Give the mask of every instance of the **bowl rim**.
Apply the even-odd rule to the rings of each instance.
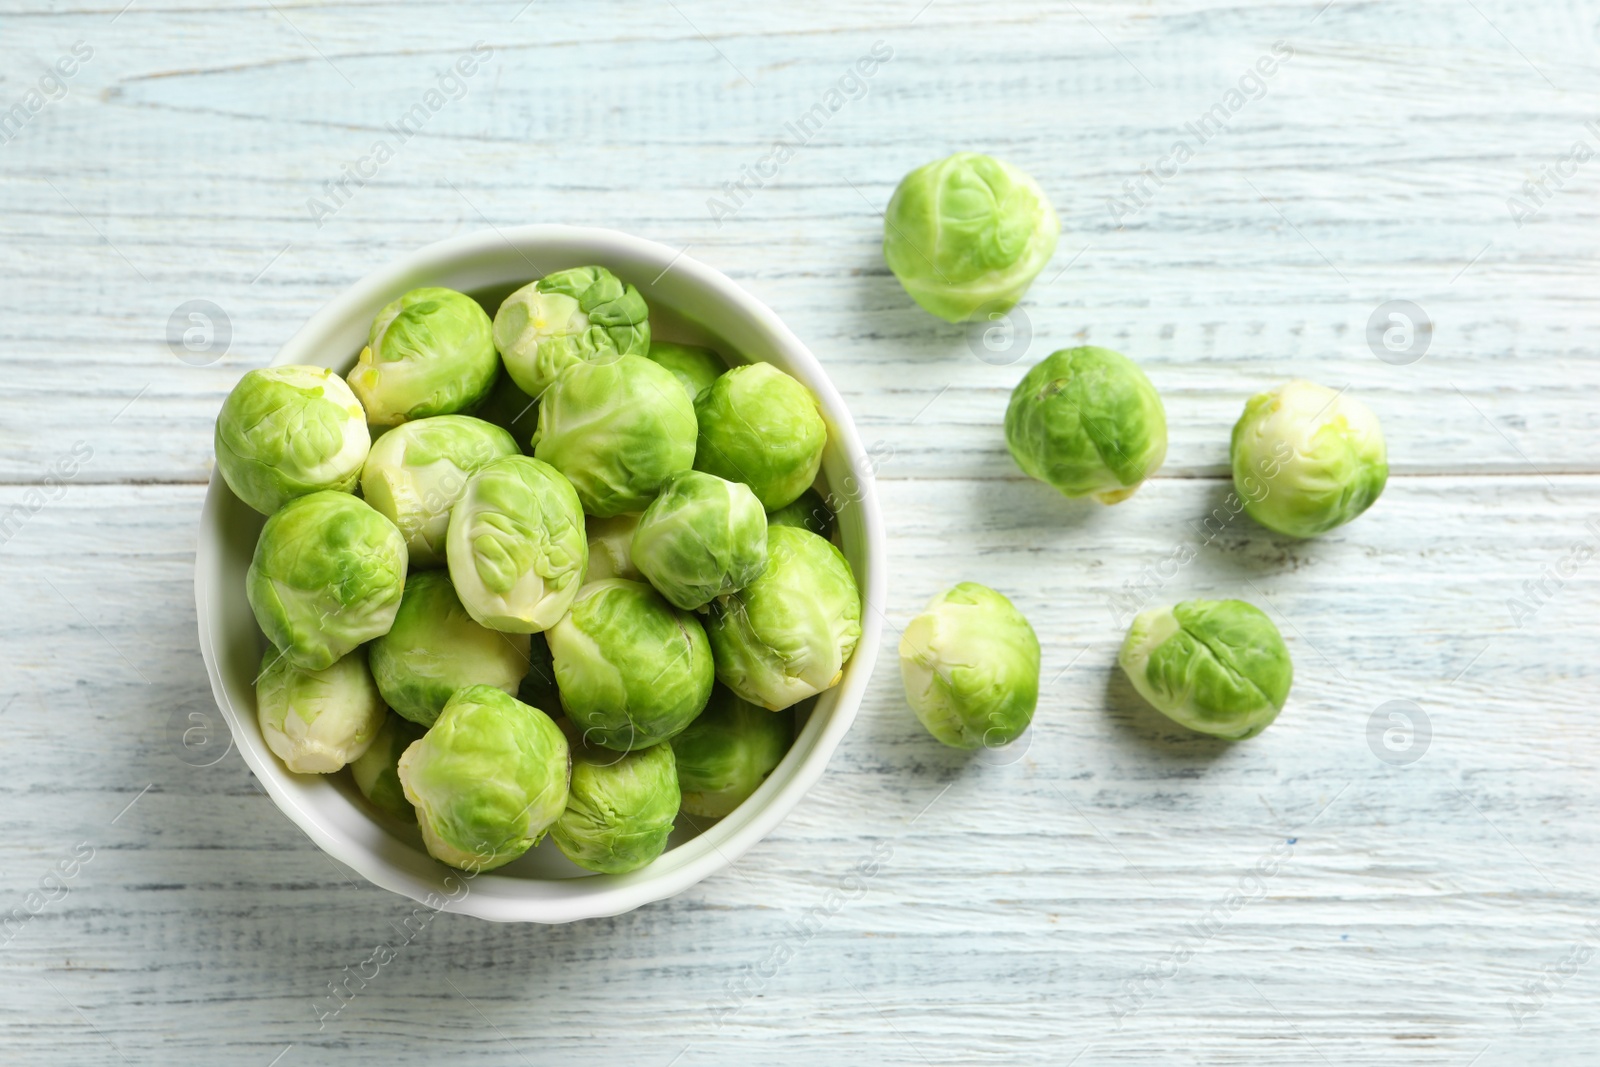
[[[847,468],[859,487],[851,494],[862,524],[866,581],[860,584],[862,599],[861,635],[821,730],[793,770],[760,804],[748,803],[650,865],[628,875],[548,879],[498,879],[541,888],[525,897],[478,893],[440,894],[438,885],[331,831],[319,813],[300,803],[285,787],[287,772],[266,749],[231,701],[216,652],[211,579],[219,572],[222,520],[228,489],[214,465],[201,513],[195,564],[195,594],[200,645],[214,697],[244,760],[275,804],[322,850],[375,884],[434,908],[496,921],[566,922],[616,915],[678,893],[728,867],[775,828],[817,781],[857,714],[879,650],[887,586],[887,549],[871,464],[867,463],[853,418],[822,364],[769,307],[721,272],[677,249],[613,229],[532,223],[477,231],[432,243],[372,271],[334,297],[307,320],[278,351],[270,363],[317,362],[317,343],[363,309],[413,286],[417,277],[456,269],[510,248],[526,259],[543,245],[583,243],[596,249],[596,259],[623,258],[660,267],[650,286],[674,269],[754,321],[817,397]]]

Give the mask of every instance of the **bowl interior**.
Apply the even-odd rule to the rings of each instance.
[[[864,598],[861,641],[839,685],[798,707],[796,741],[769,779],[736,812],[716,822],[681,815],[666,853],[645,868],[622,875],[594,875],[571,864],[548,839],[512,864],[471,879],[428,858],[416,829],[373,813],[345,775],[291,775],[267,749],[257,723],[253,683],[265,645],[244,593],[244,576],[265,518],[237,499],[214,472],[202,516],[196,579],[202,647],[220,707],[245,758],[279,806],[322,847],[376,883],[433,907],[504,920],[559,921],[613,914],[677,892],[731,862],[774,826],[816,779],[853,717],[876,655],[883,594],[882,531],[872,490],[872,471],[844,405],[818,363],[770,311],[719,273],[671,249],[611,231],[556,227],[521,227],[444,241],[368,277],[321,310],[280,351],[274,363],[310,363],[348,371],[365,342],[369,322],[385,303],[417,285],[442,285],[472,294],[492,314],[509,292],[551,271],[586,264],[601,264],[638,287],[651,307],[652,334],[662,339],[710,345],[732,363],[767,361],[797,377],[817,395],[830,430],[817,489],[838,505],[837,541],[856,574]]]

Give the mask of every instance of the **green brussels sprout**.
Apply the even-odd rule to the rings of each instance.
[[[255,510],[269,515],[293,498],[321,490],[352,491],[368,453],[371,438],[362,407],[344,381],[325,367],[287,365],[251,370],[243,376],[225,400],[215,425],[214,446],[218,468],[233,493]]]
[[[542,397],[533,454],[561,471],[572,482],[587,514],[602,518],[642,510],[670,478],[692,467],[695,456],[696,425],[694,408],[670,372],[642,357],[627,355],[598,362],[582,362],[567,367]]]
[[[646,584],[610,578],[583,586],[567,615],[546,632],[563,707],[588,742],[624,752],[664,742],[685,728],[704,708],[715,677],[711,652],[704,630],[693,615],[674,608]]]
[[[786,754],[793,738],[793,713],[788,710],[773,712],[752,705],[719,685],[701,715],[670,742],[676,758],[679,784],[682,794],[682,810],[690,815],[715,819],[729,815],[763,783]]]
[[[1357,518],[1377,500],[1386,485],[1388,470],[1385,441],[1377,417],[1357,399],[1308,381],[1298,380],[1250,398],[1231,435],[1230,455],[1234,484],[1246,512],[1260,524],[1279,533],[1301,538],[1316,536]]]
[[[425,727],[432,725],[455,690],[469,685],[486,684],[514,694],[529,669],[529,636],[524,633],[504,633],[479,625],[464,609],[445,571],[422,571],[407,577],[401,604],[390,631],[374,640],[369,650],[371,670],[385,701],[395,712]]]
[[[589,565],[584,579],[585,583],[610,578],[622,578],[641,582],[645,578],[635,565],[632,556],[632,540],[640,519],[638,514],[624,513],[606,518],[588,518],[586,522],[589,550]]]
[[[367,751],[382,723],[386,711],[362,650],[354,651],[321,670],[306,670],[295,666],[275,648],[266,650],[256,684],[258,721],[266,744],[292,772],[327,774],[338,770]]]
[[[672,748],[666,744],[659,744],[621,755],[578,747],[573,749],[570,789],[566,807],[549,831],[559,850],[575,864],[596,873],[621,874],[646,866],[665,850],[679,807],[679,785]]]
[[[440,862],[475,873],[501,867],[536,845],[564,809],[568,795],[569,747],[565,735],[548,715],[491,686],[479,685],[460,689],[450,698],[435,724],[399,757],[397,772],[407,800],[415,807],[426,851]]]
[[[1114,504],[1126,499],[1163,463],[1167,445],[1166,419],[1161,399],[1141,369],[1125,356],[1108,349],[1088,346],[1056,351],[1029,370],[1013,392],[1005,417],[1005,430],[1010,453],[1025,474],[1050,484],[1067,497],[1091,496],[1101,503]]]
[[[700,346],[652,340],[646,357],[670,371],[683,385],[691,401],[728,369],[727,363],[712,349]]]
[[[494,317],[493,336],[509,375],[524,393],[539,399],[565,368],[575,364],[623,355],[645,356],[651,340],[647,305],[636,289],[600,266],[572,268],[549,275],[508,295]]]
[[[923,166],[907,174],[896,189],[885,212],[884,259],[906,291],[925,310],[952,323],[967,320],[980,311],[1005,312],[1018,302],[1055,251],[1060,225],[1052,205],[1031,177],[1011,165],[986,155],[964,152]]]
[[[750,583],[765,569],[767,560],[767,519],[760,503],[748,486],[697,471],[686,471],[668,483],[639,519],[632,541],[631,560],[657,590],[673,605],[684,610],[698,610],[715,598],[732,593]]]
[[[785,506],[768,512],[767,519],[769,527],[774,525],[800,527],[827,539],[831,538],[835,522],[835,514],[820,494],[814,489],[808,488],[796,500]]]
[[[489,394],[500,367],[493,343],[490,320],[480,305],[469,296],[449,289],[433,287],[413,289],[384,307],[371,324],[369,339],[348,379],[351,387],[360,400],[372,425],[385,427],[424,417],[472,410]]]
[[[363,501],[345,492],[322,491],[293,499],[268,518],[260,534],[246,578],[247,597],[261,630],[293,666],[315,671],[329,667],[363,643],[388,632],[400,605],[407,571],[406,544],[394,524]]]
[[[837,684],[859,640],[862,605],[857,584],[846,560],[835,546],[807,530],[779,525],[768,529],[768,565],[763,574],[737,593],[713,602],[708,628],[718,679],[741,698],[771,710],[781,710]]]
[[[577,593],[587,564],[587,544],[581,506],[571,484],[551,465],[527,456],[512,456],[495,461],[473,474],[451,514],[445,546],[450,578],[468,614],[481,625],[504,632],[529,633],[547,629],[566,612]]]
[[[768,363],[756,363],[730,369],[698,396],[694,406],[700,434],[694,468],[728,480],[749,484],[765,509],[772,510],[792,503],[816,480],[828,434],[815,397],[802,383]]]
[[[519,700],[546,713],[553,718],[563,711],[559,694],[559,688],[555,677],[553,658],[546,638],[543,633],[530,634],[529,668],[521,682],[516,695]]]
[[[444,415],[408,422],[381,435],[370,450],[361,477],[362,495],[367,502],[396,524],[406,541],[411,567],[437,566],[445,563],[445,543],[451,507],[462,496],[469,476],[496,459],[521,453],[514,439],[502,428],[470,416]]]
[[[404,750],[424,735],[425,728],[391,712],[385,718],[374,739],[365,752],[350,763],[352,776],[361,794],[379,811],[402,822],[413,823],[417,822],[415,810],[406,798],[398,776],[397,763]]]
[[[1157,710],[1191,730],[1232,741],[1253,737],[1273,722],[1284,705],[1292,683],[1293,668],[1289,652],[1275,624],[1255,606],[1239,600],[1193,600],[1145,611],[1135,617],[1119,655],[1119,663],[1138,692]]]
[[[963,582],[933,598],[925,610],[904,629],[899,647],[902,678],[908,702],[928,732],[945,745],[961,749],[992,748],[1011,743],[1029,727],[1036,707],[1040,681],[1040,645],[1030,624],[1005,596],[979,583]]]
[[[508,373],[500,375],[486,400],[474,413],[476,417],[506,430],[519,445],[519,450],[531,453],[530,441],[537,425],[537,401],[521,390]]]

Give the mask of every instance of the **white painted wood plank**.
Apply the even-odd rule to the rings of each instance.
[[[981,579],[1013,594],[1041,633],[1048,683],[1031,743],[1015,763],[977,764],[930,741],[904,707],[892,655],[881,661],[860,719],[819,786],[784,825],[729,873],[630,916],[560,929],[504,928],[441,915],[320,1032],[314,1003],[327,984],[396,934],[409,906],[334,866],[276,811],[232,752],[208,768],[182,762],[169,719],[208,706],[188,583],[198,487],[73,487],[0,551],[0,576],[15,607],[0,622],[0,674],[19,696],[4,714],[7,766],[0,899],[17,903],[80,840],[95,856],[0,955],[18,987],[0,1021],[20,1063],[67,1051],[76,1064],[120,1062],[85,1018],[131,1060],[266,1062],[292,1042],[286,1062],[378,1063],[407,1048],[475,1063],[669,1061],[807,1063],[851,1049],[881,1063],[1063,1062],[1092,1042],[1080,1063],[1162,1063],[1182,1048],[1204,1063],[1316,1058],[1307,1042],[1333,1062],[1459,1064],[1491,1045],[1483,1062],[1584,1063],[1595,1018],[1587,968],[1561,983],[1519,1030],[1506,1003],[1584,944],[1600,892],[1590,860],[1600,816],[1592,711],[1595,576],[1583,569],[1519,631],[1503,602],[1563,556],[1600,509],[1600,477],[1563,477],[1559,493],[1530,478],[1401,477],[1370,515],[1330,538],[1302,546],[1232,526],[1169,585],[1171,596],[1241,593],[1279,614],[1298,666],[1290,708],[1263,737],[1235,746],[1183,734],[1146,710],[1112,668],[1120,634],[1105,601],[1215,503],[1219,482],[1162,479],[1118,509],[1082,508],[1028,484],[893,480],[880,484],[897,547],[890,624],[901,627],[925,595],[959,578]],[[1379,761],[1366,737],[1373,709],[1395,698],[1417,700],[1433,726],[1426,754],[1409,767]],[[1127,985],[1187,947],[1194,955],[1135,1002]],[[1208,938],[1193,931],[1241,883],[1249,899]],[[754,994],[719,1026],[713,1012],[743,980]],[[854,892],[833,914],[805,917],[845,884]],[[1258,890],[1248,873],[1278,849],[1279,865]],[[879,860],[856,894],[850,872]],[[1118,1027],[1113,1006],[1140,1004]]]

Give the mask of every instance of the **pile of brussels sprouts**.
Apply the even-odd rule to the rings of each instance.
[[[976,153],[961,153],[919,168],[902,179],[885,213],[883,256],[906,291],[924,309],[952,323],[998,318],[1017,303],[1054,252],[1060,223],[1048,200],[1032,178],[1004,162]],[[1112,504],[1127,500],[1166,458],[1167,429],[1163,402],[1138,364],[1109,349],[1085,346],[1055,352],[1030,369],[1012,393],[1003,424],[1009,451],[1023,472],[1070,496]],[[1294,381],[1249,399],[1231,435],[1232,480],[1243,511],[1266,528],[1293,537],[1312,537],[1349,522],[1377,501],[1389,472],[1383,435],[1373,412],[1354,398],[1307,381]],[[1286,702],[1294,671],[1287,648],[1274,623],[1254,605],[1231,600],[1193,600],[1138,613],[1122,646],[1119,663],[1140,695],[1174,722],[1226,740],[1253,737],[1274,721]],[[970,581],[937,596],[904,631],[899,650],[907,700],[928,731],[944,744],[969,749],[1009,744],[1028,728],[1038,700],[1040,645],[1029,623],[1003,595]]]
[[[853,571],[831,539],[835,515],[815,487],[828,432],[815,397],[798,381],[766,363],[731,367],[710,349],[652,340],[647,306],[636,289],[601,267],[580,267],[549,275],[508,295],[492,318],[472,297],[444,288],[412,289],[382,309],[347,380],[319,366],[279,366],[248,372],[225,401],[214,432],[218,468],[236,496],[267,516],[247,574],[247,597],[268,644],[256,684],[259,722],[268,747],[295,773],[330,774],[348,766],[359,792],[384,816],[417,822],[429,854],[474,873],[507,864],[549,834],[566,857],[590,871],[621,874],[661,855],[679,814],[716,820],[735,810],[779,764],[794,737],[794,706],[838,683],[859,639],[862,604]]]

